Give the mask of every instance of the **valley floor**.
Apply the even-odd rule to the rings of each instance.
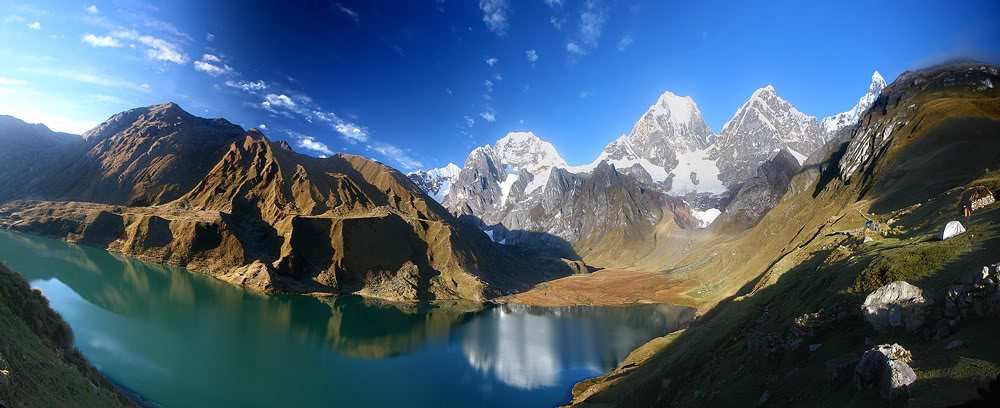
[[[599,306],[616,306],[620,305],[658,303],[691,306],[694,299],[685,294],[701,286],[700,282],[690,279],[677,279],[663,272],[647,272],[603,269],[590,274],[574,275],[540,284],[528,291],[498,299],[499,302],[524,304],[536,306],[555,307],[584,305]]]

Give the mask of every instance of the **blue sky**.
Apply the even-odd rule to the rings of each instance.
[[[590,163],[607,143],[626,132],[664,90],[693,97],[710,127],[717,133],[755,89],[770,84],[799,110],[821,118],[851,108],[866,91],[873,70],[879,70],[889,83],[903,72],[960,55],[1000,63],[1000,2],[888,2],[706,2],[574,0],[220,2],[120,0],[116,1],[0,2],[0,114],[9,114],[59,130],[79,132],[127,108],[173,101],[198,116],[224,117],[247,128],[261,126],[272,140],[288,140],[298,151],[317,156],[343,151],[375,158],[405,171],[462,162],[473,147],[492,143],[510,131],[528,130],[553,143],[570,164]]]

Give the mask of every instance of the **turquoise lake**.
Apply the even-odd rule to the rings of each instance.
[[[258,294],[188,271],[151,264],[93,248],[18,233],[0,232],[0,258],[48,297],[52,305],[74,329],[76,346],[110,379],[149,401],[150,406],[177,407],[345,407],[366,406],[547,407],[570,402],[573,383],[609,372],[640,344],[683,327],[695,317],[694,309],[669,305],[641,305],[622,307],[570,307],[556,308],[452,302],[418,305],[395,304],[350,296],[324,298]]]

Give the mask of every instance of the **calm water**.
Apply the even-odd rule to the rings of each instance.
[[[164,407],[227,406],[260,407],[291,406],[552,406],[570,401],[572,384],[610,371],[635,348],[653,338],[664,335],[694,317],[694,309],[663,305],[608,307],[539,308],[516,305],[498,306],[457,303],[415,306],[390,304],[349,296],[325,299],[258,294],[182,270],[154,265],[91,248],[20,234],[0,232],[0,258],[46,295],[75,331],[77,346],[106,376]]]

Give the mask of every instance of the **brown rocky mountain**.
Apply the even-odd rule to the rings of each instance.
[[[173,103],[131,110],[115,116],[65,149],[61,167],[51,167],[22,191],[9,194],[21,199],[0,204],[0,227],[56,237],[108,249],[153,262],[185,267],[243,286],[267,292],[322,293],[353,293],[395,300],[438,299],[465,299],[482,300],[528,288],[536,282],[585,270],[582,263],[553,258],[521,248],[506,248],[492,242],[479,230],[460,222],[397,170],[362,157],[342,154],[323,159],[297,154],[286,144],[272,142],[256,129],[246,132],[224,120],[196,118]],[[58,179],[55,174],[74,175]]]

